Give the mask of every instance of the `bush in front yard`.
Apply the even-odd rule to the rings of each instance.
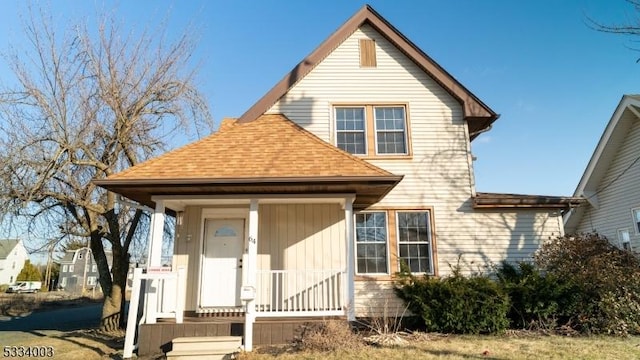
[[[570,321],[571,315],[575,312],[576,306],[580,306],[579,297],[576,292],[578,288],[571,283],[566,281],[551,274],[543,274],[534,264],[522,262],[516,266],[503,261],[495,270],[498,284],[509,297],[511,305],[508,314],[511,328],[524,329],[553,329],[559,324],[563,325]]]
[[[605,238],[597,234],[579,234],[555,239],[542,245],[535,257],[537,265],[549,275],[567,282],[575,287],[579,305],[570,310],[573,322],[580,331],[592,333],[605,333],[622,335],[631,334],[640,334],[640,258],[632,252],[620,249],[613,245]]]
[[[417,277],[410,274],[404,265],[399,280],[396,284],[396,291],[399,297],[404,300],[411,312],[421,317],[427,330],[436,332],[481,334],[496,333],[504,331],[509,323],[506,315],[509,307],[508,297],[504,294],[494,281],[484,276],[463,277],[459,268],[454,268],[451,277],[437,278],[427,276]]]

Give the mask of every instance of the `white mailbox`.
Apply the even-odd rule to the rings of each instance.
[[[255,299],[256,291],[254,287],[252,286],[242,286],[241,288],[241,292],[240,297],[242,301],[250,301]]]

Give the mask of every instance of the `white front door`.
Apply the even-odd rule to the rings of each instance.
[[[242,257],[244,241],[244,219],[206,219],[205,223],[200,302],[200,307],[232,307],[241,306],[240,298],[241,276],[240,261]]]

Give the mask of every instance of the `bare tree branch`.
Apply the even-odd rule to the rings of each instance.
[[[86,25],[74,24],[61,34],[55,33],[53,19],[44,12],[31,10],[24,29],[28,40],[24,51],[14,48],[4,56],[17,80],[17,85],[0,89],[0,216],[28,219],[28,226],[34,230],[46,224],[47,231],[56,232],[55,237],[83,237],[91,239],[91,248],[100,272],[100,283],[105,293],[102,325],[106,328],[119,323],[131,245],[148,224],[142,211],[117,203],[115,196],[94,185],[92,180],[101,179],[148,159],[167,146],[166,141],[179,133],[212,131],[212,120],[205,100],[193,84],[195,73],[191,68],[191,57],[195,44],[186,32],[173,42],[164,42],[164,29],[147,29],[139,35],[125,34],[112,19],[102,18],[96,30]],[[113,264],[110,274],[104,249],[113,251]]]

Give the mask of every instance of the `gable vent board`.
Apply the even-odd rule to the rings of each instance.
[[[360,57],[360,67],[377,67],[375,41],[371,39],[359,39]]]

